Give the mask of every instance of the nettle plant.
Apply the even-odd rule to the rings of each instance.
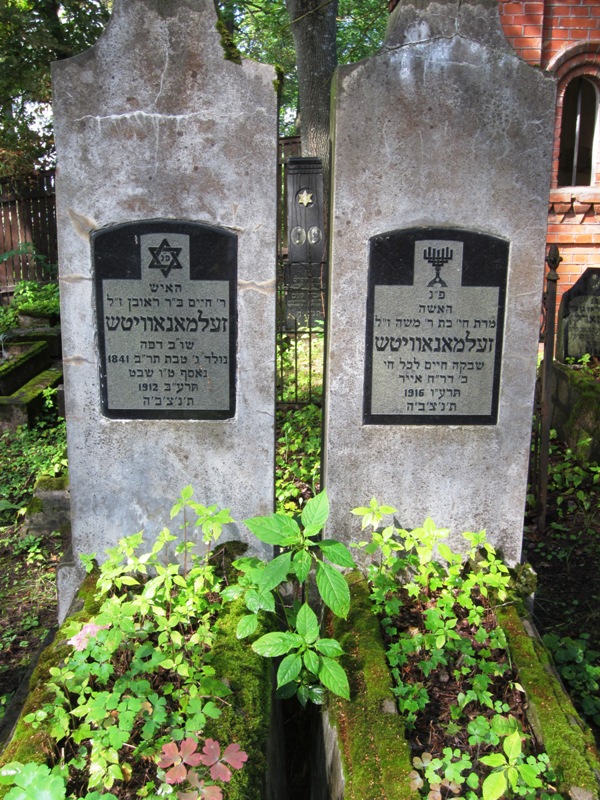
[[[437,757],[426,751],[413,759],[414,770],[411,774],[411,787],[431,800],[460,795],[469,800],[497,800],[502,797],[542,798],[556,795],[549,783],[553,778],[546,755],[529,755],[521,749],[527,738],[504,699],[495,695],[495,683],[504,677],[517,693],[524,690],[513,678],[505,633],[496,623],[492,605],[507,601],[511,574],[483,532],[462,534],[469,545],[465,553],[456,553],[443,541],[449,534],[427,518],[422,527],[407,531],[394,524],[383,525],[384,518],[398,512],[373,500],[368,507],[355,508],[352,512],[362,518],[362,529],[371,528],[371,539],[357,545],[373,557],[369,572],[374,611],[378,614],[388,642],[387,656],[395,683],[394,691],[409,731],[430,702],[428,686],[445,685],[445,692],[455,691],[447,731],[456,734],[466,726],[470,751],[448,746]]]
[[[174,793],[177,784],[177,797],[187,800],[218,800],[223,796],[218,783],[230,780],[230,767],[241,768],[246,756],[234,742],[220,756],[220,743],[201,736],[209,719],[217,719],[231,690],[216,677],[209,658],[215,634],[214,622],[220,608],[219,583],[210,560],[210,549],[218,540],[223,525],[231,521],[230,512],[193,502],[191,487],[186,487],[171,512],[171,518],[184,511],[183,539],[175,548],[176,560],[169,561],[168,546],[177,538],[164,527],[150,551],[142,552],[143,536],[139,533],[123,539],[108,552],[97,582],[97,597],[101,602],[98,614],[69,640],[74,650],[61,666],[51,668],[49,688],[54,695],[53,701],[25,718],[35,729],[42,725],[56,742],[56,766],[52,776],[62,779],[54,782],[56,794],[23,794],[24,784],[32,775],[33,765],[10,764],[3,769],[1,781],[15,784],[8,796],[13,800],[70,797],[83,784],[88,790],[85,800],[106,797],[135,796],[150,798]],[[200,527],[206,552],[202,558],[191,551],[195,544],[189,535],[189,512],[196,516],[194,525]],[[92,570],[93,556],[85,558],[86,567]],[[204,740],[203,752],[195,751]]]
[[[283,657],[277,669],[277,697],[282,698],[297,696],[303,707],[309,700],[316,704],[323,704],[326,689],[349,700],[349,686],[346,674],[337,660],[344,652],[336,639],[321,637],[318,617],[307,601],[310,577],[314,574],[319,599],[336,616],[345,618],[349,611],[350,595],[347,583],[337,567],[354,568],[355,562],[344,544],[332,539],[318,539],[329,515],[329,504],[326,492],[322,492],[307,502],[300,517],[300,524],[293,518],[280,513],[248,519],[245,524],[260,541],[278,547],[282,552],[269,562],[249,557],[239,559],[233,564],[242,574],[238,582],[222,591],[226,599],[243,598],[249,613],[240,619],[237,631],[238,638],[250,636],[257,631],[260,613],[279,613],[283,630],[266,633],[251,645],[259,655],[272,658]]]

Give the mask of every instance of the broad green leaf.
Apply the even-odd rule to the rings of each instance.
[[[277,673],[277,688],[281,687],[294,680],[299,674],[302,668],[302,658],[299,653],[293,653],[286,656],[280,663]]]
[[[519,731],[515,731],[506,737],[503,743],[503,748],[510,763],[514,763],[521,753],[521,737]]]
[[[293,648],[297,648],[303,644],[302,638],[297,634],[286,632],[272,632],[264,635],[252,644],[252,649],[260,655],[267,657],[274,657],[287,654]]]
[[[298,689],[298,684],[295,682],[291,682],[276,689],[276,697],[279,699],[288,699],[294,696]]]
[[[242,617],[239,621],[236,630],[236,635],[239,640],[255,633],[258,625],[258,617],[254,614],[250,614]]]
[[[233,584],[224,588],[221,592],[221,596],[224,600],[228,601],[232,601],[240,597],[244,592],[244,587],[237,584]]]
[[[350,700],[349,686],[346,674],[338,662],[328,657],[322,657],[318,676],[323,685],[335,694],[345,699]]]
[[[480,756],[479,761],[487,766],[496,767],[506,765],[506,758],[502,754],[498,753],[494,753],[487,756]]]
[[[477,789],[479,785],[479,778],[477,774],[472,772],[467,775],[466,781],[467,785],[472,789]]]
[[[121,583],[128,586],[137,586],[139,583],[136,579],[130,576],[122,576],[120,579]]]
[[[245,599],[245,603],[247,607],[252,613],[256,613],[261,610],[265,610],[271,612],[275,612],[275,605],[273,596],[270,591],[265,591],[259,592],[254,589],[250,589],[246,592]]]
[[[315,644],[316,649],[322,654],[331,658],[334,658],[345,654],[341,646],[337,640],[328,638],[319,639]]]
[[[260,577],[259,584],[259,590],[262,592],[269,592],[287,579],[288,574],[291,570],[291,552],[285,552],[268,562]]]
[[[266,543],[274,545],[284,546],[300,542],[301,536],[299,526],[292,518],[282,514],[274,514],[267,517],[259,516],[246,520],[245,524],[258,539]]]
[[[308,697],[314,704],[319,705],[323,705],[325,701],[325,691],[322,685],[315,684],[308,687]]]
[[[297,689],[297,696],[299,701],[304,708],[309,698],[309,688],[303,684],[300,684]]]
[[[482,786],[483,800],[498,800],[503,796],[507,789],[507,782],[504,772],[493,772],[484,779]],[[480,757],[479,761],[484,761]]]
[[[518,772],[526,783],[528,787],[534,788],[538,788],[543,785],[541,780],[539,779],[537,771],[533,765],[524,763],[517,766]]]
[[[449,563],[453,562],[454,555],[451,549],[445,544],[441,542],[437,544],[437,548],[440,555]]]
[[[499,715],[495,715],[492,719],[490,725],[493,731],[499,736],[505,736],[517,730],[518,730],[518,723],[514,717],[506,717]]]
[[[343,576],[333,567],[320,561],[317,568],[316,581],[318,589],[323,600],[335,615],[344,618],[347,616],[350,604],[350,595],[348,586]]]
[[[307,603],[304,603],[297,615],[296,624],[297,631],[308,644],[312,644],[319,636],[320,630],[317,616]]]
[[[301,517],[302,524],[306,527],[311,526],[317,526],[321,529],[327,520],[329,513],[329,503],[326,491],[324,491],[309,500],[302,512]]]
[[[301,550],[294,555],[292,563],[292,569],[295,573],[297,578],[300,583],[304,583],[308,577],[311,567],[312,559],[309,553],[305,550]]]
[[[515,766],[510,766],[506,771],[506,776],[509,783],[513,791],[516,791],[518,783],[519,778],[519,774]]]
[[[307,525],[304,529],[303,533],[305,538],[309,538],[317,536],[321,531],[323,526],[318,524],[310,524],[312,525]],[[313,544],[312,542],[309,544]]]
[[[350,568],[354,568],[356,565],[348,549],[343,543],[333,540],[323,540],[317,544],[321,551],[326,558],[333,563],[342,567]]]
[[[320,660],[318,655],[312,650],[306,650],[303,654],[303,661],[305,666],[308,671],[312,673],[316,676],[318,673],[320,666]]]

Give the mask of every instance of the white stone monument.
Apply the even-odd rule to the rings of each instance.
[[[274,407],[276,101],[272,68],[246,61],[239,64],[226,60],[217,29],[213,0],[115,0],[113,15],[102,37],[90,51],[54,65],[54,111],[58,160],[57,207],[66,409],[72,514],[73,563],[62,567],[59,576],[60,616],[65,614],[80,577],[79,554],[95,552],[100,556],[121,537],[145,529],[151,538],[168,521],[169,509],[183,487],[192,483],[197,501],[229,508],[235,521],[273,511]],[[242,538],[243,530],[229,525],[224,538]]]
[[[510,562],[519,560],[526,490],[550,176],[555,88],[552,78],[519,59],[508,45],[500,25],[496,0],[424,2],[405,0],[391,15],[386,42],[378,55],[339,70],[334,84],[333,173],[324,482],[333,508],[328,532],[354,542],[363,537],[349,510],[375,497],[398,508],[398,521],[408,529],[422,524],[427,515],[452,531],[454,544],[461,546],[460,531],[485,529]]]

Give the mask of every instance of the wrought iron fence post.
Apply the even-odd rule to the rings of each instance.
[[[549,451],[551,420],[551,375],[554,356],[555,334],[555,323],[558,274],[558,266],[562,260],[557,245],[551,245],[546,260],[549,270],[546,276],[546,322],[544,334],[544,346],[542,376],[541,425],[539,452],[538,486],[537,497],[537,528],[541,533],[545,528],[546,522],[548,479]]]

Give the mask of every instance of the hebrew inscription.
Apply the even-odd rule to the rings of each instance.
[[[236,238],[229,232],[203,225],[165,220],[119,226],[93,234],[97,314],[101,364],[100,379],[103,414],[115,418],[136,418],[225,419],[235,414],[236,290]]]
[[[364,424],[495,424],[497,418],[508,251],[507,242],[473,232],[439,229],[412,230],[394,232],[372,239],[369,284]]]

